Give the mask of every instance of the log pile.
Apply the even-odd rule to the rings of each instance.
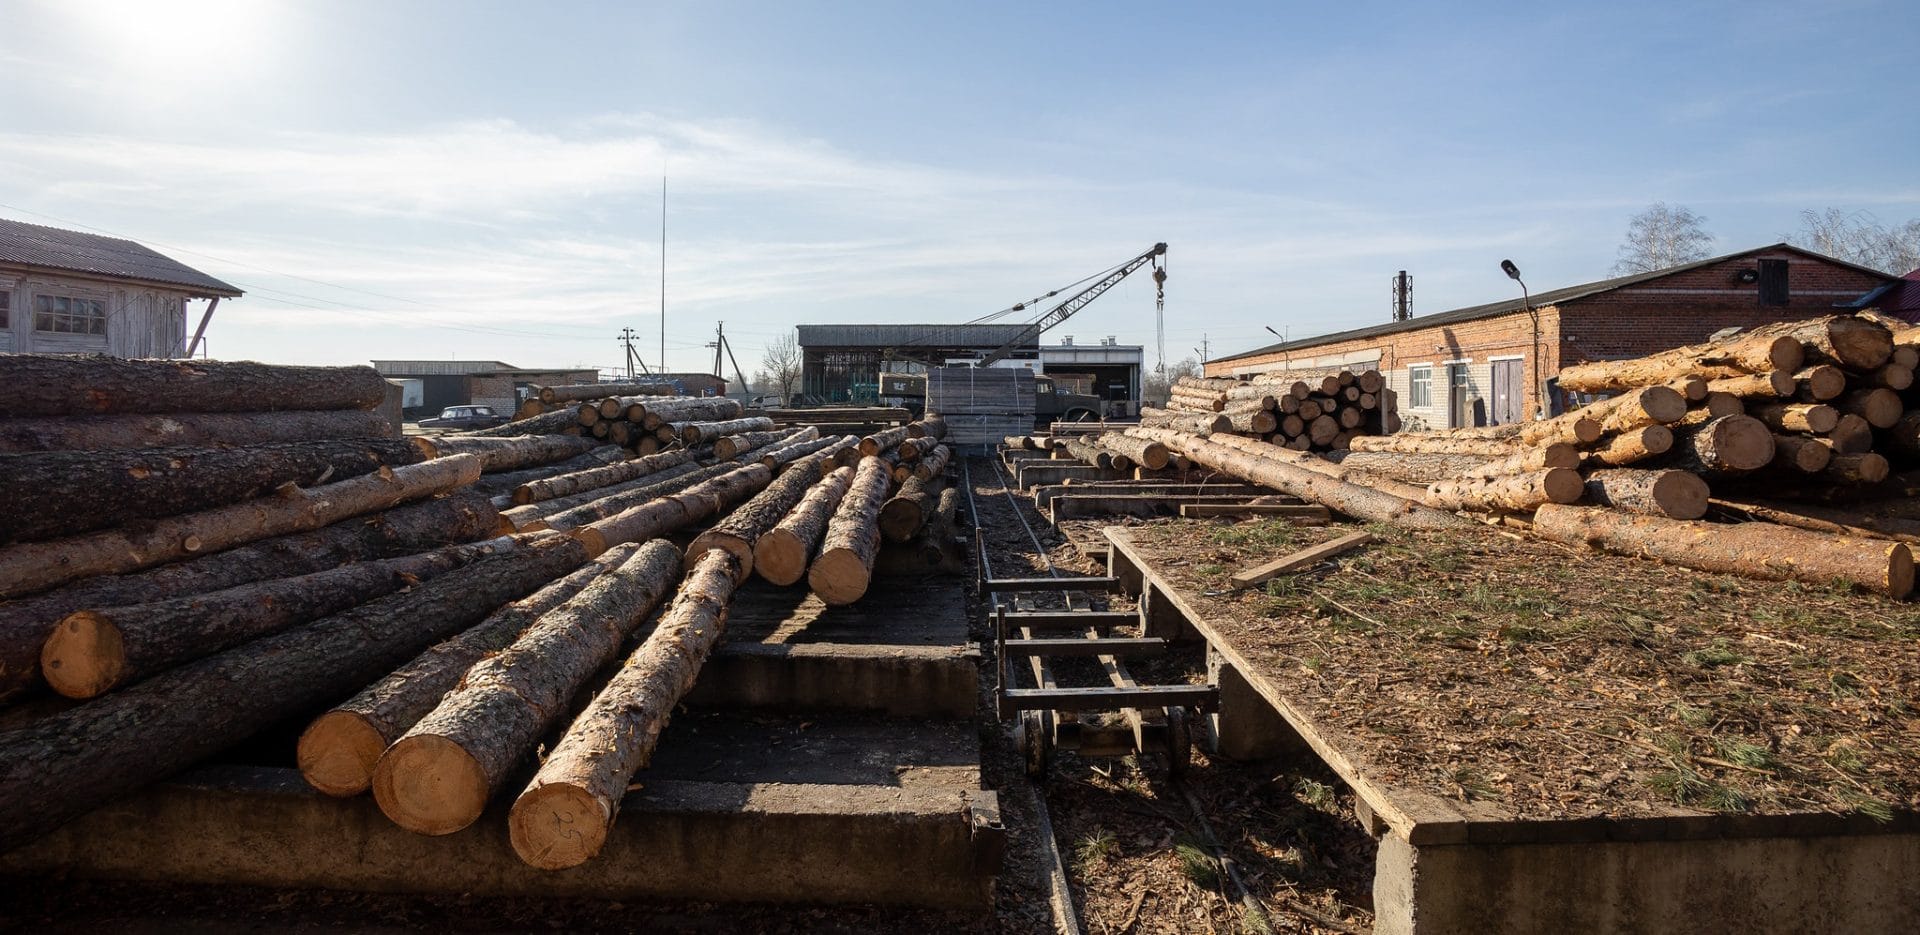
[[[1229,433],[1255,438],[1298,451],[1344,451],[1355,437],[1382,434],[1387,424],[1385,381],[1377,370],[1347,370],[1285,370],[1242,379],[1181,377],[1172,388],[1165,409],[1142,408],[1141,424],[1190,432]]]
[[[496,427],[450,437],[575,436],[625,448],[633,457],[684,447],[710,445],[724,436],[775,429],[775,422],[764,417],[743,418],[746,414],[738,401],[721,397],[689,397],[643,393],[541,403],[544,412],[535,413],[525,404],[512,422]]]

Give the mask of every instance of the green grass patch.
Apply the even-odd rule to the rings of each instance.
[[[1117,836],[1114,832],[1104,828],[1096,828],[1093,832],[1080,838],[1075,844],[1073,850],[1073,860],[1076,867],[1082,869],[1102,865],[1108,860],[1117,857],[1120,851]]]
[[[1196,886],[1209,890],[1218,889],[1221,877],[1221,869],[1219,863],[1207,848],[1192,840],[1183,840],[1176,843],[1175,848],[1176,855],[1181,863],[1183,875]]]

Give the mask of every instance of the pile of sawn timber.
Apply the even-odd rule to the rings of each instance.
[[[879,539],[915,525],[903,518],[883,529],[892,502],[919,500],[918,535],[939,522],[937,493],[947,457],[937,418],[870,437],[726,435],[726,422],[691,423],[701,444],[676,451],[671,466],[581,437],[475,435],[403,440],[376,433],[283,440],[276,419],[312,426],[316,414],[366,412],[384,397],[385,383],[369,368],[294,368],[258,364],[0,356],[0,372],[14,389],[0,415],[27,438],[55,438],[40,422],[82,439],[95,421],[129,444],[0,453],[0,487],[17,510],[0,540],[0,850],[24,843],[91,809],[194,765],[288,719],[312,718],[298,745],[298,766],[314,787],[333,796],[373,792],[382,810],[403,826],[435,834],[462,828],[551,733],[565,733],[512,810],[512,846],[532,866],[567,867],[592,857],[634,772],[645,765],[666,721],[722,635],[733,588],[760,562],[762,541],[775,531],[822,599],[845,603],[864,593]],[[204,414],[247,415],[254,433],[194,447],[168,446],[174,436],[127,434],[129,417],[171,420]],[[494,500],[538,506],[564,488],[600,515],[522,532]],[[604,687],[587,684],[662,607],[657,623]],[[715,520],[684,554],[665,538]],[[594,702],[569,723],[564,714],[591,688]]]
[[[1920,354],[1920,329],[1869,312],[1763,326],[1723,339],[1640,358],[1568,367],[1559,380],[1569,390],[1615,394],[1553,419],[1484,428],[1352,439],[1351,450],[1315,457],[1240,437],[1141,427],[1126,434],[1161,443],[1210,467],[1299,495],[1362,518],[1433,525],[1449,514],[1478,515],[1531,529],[1537,535],[1712,571],[1824,583],[1840,581],[1899,598],[1911,593],[1913,577],[1910,542],[1920,541],[1920,524],[1908,501],[1919,488],[1920,420],[1912,366]]]
[[[1142,408],[1141,425],[1212,434],[1235,434],[1300,451],[1334,451],[1347,449],[1356,437],[1383,434],[1386,405],[1385,381],[1377,370],[1341,370],[1281,371],[1245,378],[1215,378],[1181,377],[1171,388],[1167,408]]]

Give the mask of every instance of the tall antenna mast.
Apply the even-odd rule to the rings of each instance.
[[[660,331],[659,335],[660,373],[664,374],[668,372],[665,351],[666,295],[666,251],[667,223],[666,212],[667,178],[663,171],[662,185],[660,297]]]

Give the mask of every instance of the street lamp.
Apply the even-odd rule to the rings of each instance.
[[[1509,259],[1503,259],[1500,264],[1501,269],[1511,279],[1520,285],[1523,295],[1523,308],[1531,319],[1533,350],[1531,364],[1533,372],[1532,383],[1537,396],[1534,418],[1545,418],[1549,409],[1549,395],[1541,377],[1542,371],[1540,363],[1540,325],[1538,312],[1531,307],[1530,293],[1521,277],[1520,269]]]

